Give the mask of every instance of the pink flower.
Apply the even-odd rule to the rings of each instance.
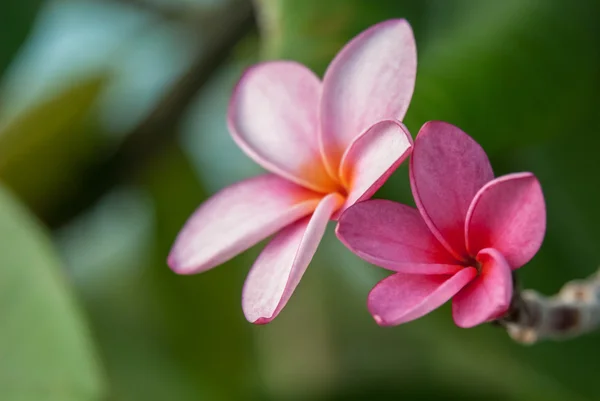
[[[242,296],[243,311],[248,321],[261,324],[270,322],[284,307],[308,266],[324,233],[328,221],[355,202],[369,198],[408,155],[412,146],[412,139],[401,122],[412,96],[416,73],[416,49],[411,28],[405,20],[390,20],[370,28],[348,43],[335,58],[327,70],[322,83],[307,67],[288,61],[267,62],[248,69],[236,87],[229,106],[228,123],[234,140],[249,156],[271,173],[240,182],[224,189],[202,204],[179,233],[168,260],[171,269],[180,274],[199,273],[219,265],[271,235],[275,235],[253,265],[245,283]]]
[[[378,283],[368,295],[368,308],[379,325],[396,325],[421,317],[453,298],[452,306],[454,322],[460,327],[471,327],[502,316],[509,307],[513,289],[511,271],[524,265],[536,254],[544,237],[546,216],[544,200],[539,182],[532,173],[510,174],[494,179],[492,168],[484,151],[473,139],[456,127],[442,122],[429,122],[422,127],[415,142],[410,165],[411,187],[418,209],[386,200],[372,200],[352,206],[340,218],[336,232],[339,238],[357,255],[369,262],[397,272]]]

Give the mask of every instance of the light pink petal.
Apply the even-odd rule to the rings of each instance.
[[[369,200],[355,204],[345,211],[339,220],[336,229],[337,236],[348,248],[358,256],[370,263],[398,272],[420,274],[453,274],[463,269],[431,233],[417,210],[408,206],[387,200]]]
[[[333,212],[342,205],[343,198],[336,194],[326,195],[319,204],[312,216],[303,219],[287,227],[275,236],[273,240],[266,246],[253,266],[245,282],[242,297],[242,302],[244,313],[248,321],[258,324],[265,324],[274,319],[283,308],[292,294],[309,264],[324,233],[327,224]]]
[[[237,183],[222,190],[202,204],[190,218],[179,234],[168,258],[168,264],[178,274],[191,274],[205,271],[222,263],[300,218],[309,214],[316,208],[322,195],[296,185],[275,175],[267,174]]]
[[[309,70],[300,64],[289,61],[265,62],[248,69],[237,84],[230,102],[228,113],[228,125],[234,140],[254,160],[268,170],[314,190],[328,192],[333,184],[325,169],[320,152],[318,138],[318,106],[321,93],[321,81]]]
[[[476,276],[477,272],[474,268],[468,267],[462,269],[454,275],[420,275],[396,273],[379,282],[371,291],[368,297],[368,309],[378,324],[382,326],[389,326],[398,325],[421,317],[442,305],[459,291]]]
[[[352,143],[343,156],[339,171],[339,176],[342,183],[348,190],[348,196],[345,204],[346,208],[357,202],[368,199],[383,185],[388,178],[404,160],[409,154],[412,147],[412,139],[405,126],[394,120],[384,120],[372,126]]]
[[[345,46],[331,63],[324,76],[323,96],[321,104],[321,141],[330,171],[335,172],[343,153],[353,140],[376,122],[387,119],[402,120],[408,108],[413,92],[416,74],[416,48],[411,26],[404,20],[390,20],[371,27],[356,37]]]
[[[537,253],[543,241],[546,225],[546,214],[544,198],[540,184],[536,177],[530,173],[517,173],[500,177],[485,185],[476,195],[468,211],[466,226],[466,238],[468,250],[473,254],[484,248],[493,248],[501,252],[511,267],[515,269],[524,265]]]
[[[472,327],[499,317],[507,311],[510,305],[513,287],[510,267],[501,253],[494,249],[489,248],[481,250],[477,256],[477,260],[481,266],[480,274],[453,298],[453,317],[456,324],[461,327],[466,328]]]
[[[474,196],[481,187],[493,178],[493,171],[484,150],[470,137],[458,128],[447,123],[434,121],[426,123],[421,129],[416,139],[410,163],[410,175],[412,191],[418,208],[430,229],[448,250],[458,258],[466,259],[467,255],[464,237],[464,227],[468,208]]]

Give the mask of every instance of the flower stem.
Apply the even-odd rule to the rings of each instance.
[[[600,270],[586,279],[582,280],[576,280],[566,283],[557,294],[549,297],[540,294],[532,290],[521,290],[517,284],[514,273],[515,289],[509,312],[494,322],[505,328],[509,334],[515,341],[526,344],[532,344],[540,340],[547,339],[557,340],[576,337],[592,331],[600,327]]]

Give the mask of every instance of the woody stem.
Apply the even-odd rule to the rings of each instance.
[[[513,281],[515,281],[515,290],[509,311],[495,323],[505,328],[510,336],[516,341],[527,344],[531,344],[543,339],[550,339],[557,340],[575,337],[600,328],[600,271],[583,280],[576,280],[566,283],[557,294],[549,297],[540,294],[532,290],[521,290],[516,283],[516,277],[513,273]]]

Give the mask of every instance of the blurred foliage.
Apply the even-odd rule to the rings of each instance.
[[[106,137],[89,123],[90,112],[108,81],[108,76],[100,75],[90,77],[67,88],[50,98],[33,107],[0,128],[0,176],[7,186],[11,187],[38,215],[48,217],[48,213],[58,206],[65,196],[77,190],[83,168],[93,162],[95,157],[102,152]],[[39,176],[43,172],[43,181]]]
[[[111,400],[133,400],[162,401],[168,399],[180,401],[210,400],[221,401],[253,399],[255,373],[251,370],[252,342],[249,335],[250,327],[243,317],[239,304],[239,292],[246,273],[244,268],[233,271],[226,266],[202,276],[176,276],[166,268],[165,261],[172,241],[187,217],[207,195],[201,189],[195,174],[178,148],[172,144],[140,178],[140,190],[149,203],[134,199],[128,201],[102,200],[85,225],[68,229],[70,235],[61,235],[65,243],[74,242],[78,248],[88,247],[88,254],[71,260],[79,264],[73,274],[90,317],[111,386]],[[139,226],[144,234],[139,244],[132,244],[123,231],[130,225]],[[234,261],[246,266],[252,261],[243,255]],[[94,234],[100,224],[104,225],[102,237]],[[148,205],[151,216],[147,222],[144,210]],[[89,263],[89,259],[99,258],[99,262]],[[113,255],[103,255],[108,248]],[[206,305],[215,306],[207,311]]]
[[[236,7],[223,0],[177,2],[173,9],[158,1],[112,2],[103,13],[104,4],[59,0],[61,12],[53,13],[53,27],[62,26],[60,18],[70,21],[53,42],[37,41],[38,51],[49,57],[58,45],[62,59],[49,64],[70,78],[67,85],[37,85],[54,89],[10,121],[0,121],[0,179],[45,222],[54,222],[56,211],[89,194],[79,192],[99,187],[112,189],[98,203],[55,234],[69,262],[70,281],[61,280],[63,270],[43,232],[9,196],[0,191],[0,393],[1,401],[94,401],[105,395],[89,338],[95,339],[107,375],[108,401],[357,400],[593,400],[600,396],[595,380],[600,354],[598,333],[564,343],[549,342],[526,348],[512,342],[501,329],[488,326],[463,331],[452,324],[448,306],[416,322],[386,330],[375,325],[364,306],[368,289],[387,272],[359,261],[329,232],[292,300],[275,322],[259,327],[246,323],[240,308],[241,287],[260,246],[205,274],[191,277],[173,275],[164,262],[177,232],[194,208],[218,189],[260,171],[229,138],[225,121],[228,98],[243,66],[257,59],[254,34],[239,44],[230,61],[212,76],[178,125],[167,132],[157,151],[148,156],[145,147],[131,151],[130,172],[110,171],[108,177],[128,175],[134,196],[127,202],[115,201],[120,190],[119,183],[82,182],[87,168],[106,158],[114,127],[134,127],[163,91],[169,96],[177,74],[183,74],[198,43],[198,14],[213,7]],[[322,74],[339,49],[358,32],[387,18],[406,18],[414,29],[420,59],[414,97],[405,121],[414,135],[425,120],[442,119],[458,125],[480,142],[489,153],[497,174],[530,169],[541,179],[548,205],[548,235],[540,254],[518,274],[526,286],[553,293],[563,282],[590,274],[599,262],[600,191],[595,183],[600,172],[600,125],[595,115],[600,101],[600,3],[594,0],[375,0],[256,0],[262,57],[296,59]],[[17,54],[33,23],[39,2],[30,0],[0,4],[0,75]],[[401,167],[376,196],[412,203],[405,165]],[[119,32],[135,32],[122,40],[102,41],[101,21],[112,21],[122,14]],[[93,335],[86,332],[67,285],[73,284],[89,317]],[[97,16],[91,49],[77,48],[73,43],[85,44],[86,24]],[[173,140],[177,130],[184,134],[181,145]],[[116,68],[105,74],[108,57]],[[159,21],[140,28],[139,21]],[[13,100],[4,96],[0,106]],[[162,52],[176,47],[180,53]],[[109,42],[119,48],[101,47]]]
[[[2,35],[0,38],[0,78],[26,38],[37,14],[39,6],[42,4],[42,0],[23,0],[21,1],[3,1],[0,5],[0,25],[2,28]]]
[[[188,277],[175,275],[164,266],[172,242],[183,224],[206,195],[200,192],[196,175],[180,150],[172,146],[148,173],[147,187],[155,202],[155,218],[159,234],[154,247],[154,263],[148,274],[154,290],[152,294],[159,297],[165,322],[162,326],[173,351],[188,368],[188,374],[214,401],[252,399],[248,395],[253,379],[250,362],[252,345],[249,334],[251,328],[244,319],[240,307],[240,291],[246,272],[244,268],[232,271],[227,264],[208,274],[210,280],[203,280],[202,276]],[[248,258],[241,257],[244,261],[242,265],[250,264]],[[214,305],[207,309],[206,305]]]
[[[0,392],[2,400],[35,401],[100,401],[104,395],[102,379],[94,350],[80,312],[74,303],[71,292],[61,270],[61,263],[56,255],[46,234],[32,218],[4,189],[0,189],[0,276]]]
[[[351,38],[374,23],[398,16],[409,20],[414,29],[419,30],[427,5],[427,1],[397,0],[382,0],[375,2],[363,0],[307,0],[302,2],[291,0],[257,0],[257,12],[263,39],[263,56],[270,59],[291,59],[296,60],[308,66],[320,75],[324,72],[332,57]]]
[[[562,1],[528,0],[510,0],[502,2],[463,2],[461,11],[466,17],[445,28],[434,29],[430,45],[424,47],[420,60],[416,91],[406,123],[415,131],[425,121],[434,119],[451,121],[476,137],[488,152],[507,151],[517,146],[537,143],[564,134],[565,126],[573,130],[584,129],[600,100],[600,93],[592,88],[600,87],[600,75],[597,68],[600,62],[600,54],[594,50],[600,46],[600,33],[595,15],[600,11],[600,4],[596,1],[581,0],[575,4]]]

